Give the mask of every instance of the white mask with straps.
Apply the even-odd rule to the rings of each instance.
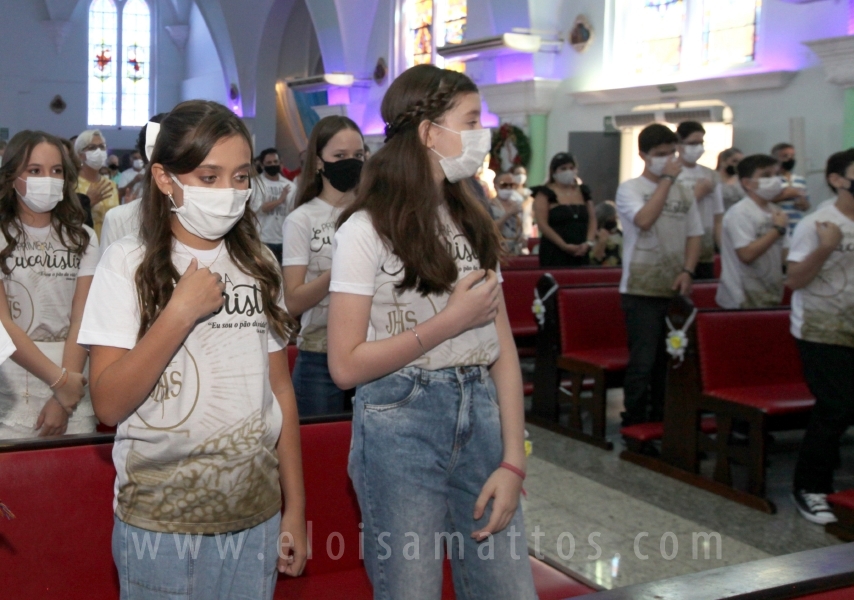
[[[449,182],[454,183],[466,178],[472,177],[483,164],[484,159],[491,149],[491,133],[489,129],[464,130],[459,132],[432,122],[435,126],[460,135],[462,144],[462,154],[456,157],[444,157],[434,148],[430,149],[441,157],[440,164]]]
[[[93,169],[98,170],[105,165],[108,157],[106,150],[100,149],[97,149],[85,152],[85,164]]]
[[[213,188],[185,185],[180,182],[174,175],[170,175],[177,186],[183,190],[183,206],[177,207],[173,201],[172,212],[176,213],[179,221],[188,231],[204,239],[213,241],[221,238],[230,231],[235,224],[242,218],[251,189],[241,190],[233,188]]]
[[[45,213],[51,211],[63,198],[63,193],[64,179],[51,177],[31,177],[26,179],[18,178],[25,182],[27,187],[27,194],[22,194],[18,193],[25,205],[31,210],[36,213]]]
[[[756,195],[765,200],[769,201],[777,197],[783,191],[783,185],[782,180],[778,177],[761,177],[757,179],[757,188],[753,191]]]

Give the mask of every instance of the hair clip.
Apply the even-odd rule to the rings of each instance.
[[[160,124],[149,121],[146,125],[145,148],[146,156],[150,163],[155,144],[161,128]]]

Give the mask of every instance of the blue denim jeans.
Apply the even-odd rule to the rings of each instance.
[[[295,364],[292,379],[297,402],[298,414],[302,416],[309,416],[341,413],[345,411],[345,392],[336,386],[329,373],[327,354],[299,350]]]
[[[373,585],[375,600],[437,600],[441,597],[442,567],[446,544],[449,548],[457,599],[528,600],[536,598],[527,551],[521,505],[507,528],[479,544],[469,535],[487,524],[491,511],[491,501],[482,519],[473,520],[474,505],[487,478],[499,467],[503,453],[498,405],[494,383],[485,367],[474,366],[431,371],[409,367],[357,388],[353,420],[353,438],[348,470],[358,497],[364,524],[364,556],[366,568]]]
[[[157,533],[129,525],[115,517],[112,538],[112,552],[118,571],[122,600],[272,600],[277,577],[278,540],[281,518],[278,514],[267,521],[247,530],[217,535],[196,535],[177,533]]]

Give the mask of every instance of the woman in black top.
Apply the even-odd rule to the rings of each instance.
[[[569,153],[562,152],[553,157],[549,170],[549,178],[546,184],[533,189],[534,201],[534,215],[539,228],[541,240],[539,253],[541,266],[581,266],[590,264],[588,254],[594,242],[597,225],[595,212],[589,188],[578,181],[575,158]]]

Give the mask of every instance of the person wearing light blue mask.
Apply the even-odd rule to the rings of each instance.
[[[0,169],[0,249],[0,268],[4,272],[0,290],[0,320],[18,349],[11,360],[0,365],[0,439],[94,432],[97,423],[86,386],[87,350],[75,343],[83,309],[98,259],[97,238],[94,231],[83,224],[84,212],[74,191],[76,169],[59,139],[39,131],[21,131],[13,137],[6,151],[6,161]]]
[[[454,583],[457,599],[532,600],[536,597],[529,560],[514,548],[515,536],[525,536],[519,500],[526,467],[521,372],[496,270],[501,245],[495,225],[464,182],[478,170],[490,148],[490,132],[481,125],[481,96],[468,76],[426,64],[409,68],[390,85],[380,109],[386,124],[386,143],[364,165],[356,198],[341,214],[333,245],[328,328],[329,371],[340,389],[356,388],[353,412],[353,440],[348,469],[356,491],[364,524],[364,560],[376,599],[438,600],[441,596],[443,540],[450,536]],[[406,560],[414,539],[419,557]],[[488,545],[490,559],[482,558]]]
[[[296,325],[284,308],[281,273],[272,253],[261,243],[252,212],[246,210],[252,178],[251,137],[243,122],[228,108],[213,102],[195,100],[179,104],[159,123],[147,123],[145,149],[152,148],[143,186],[139,234],[115,241],[100,259],[84,314],[78,343],[90,346],[92,404],[101,421],[116,428],[113,458],[117,473],[113,541],[122,597],[147,597],[152,589],[190,589],[187,599],[223,598],[238,589],[246,599],[271,600],[279,572],[297,577],[306,563],[307,543],[297,409],[289,375],[286,343]],[[174,545],[161,544],[155,557],[137,555],[130,540],[164,533],[197,538],[197,553],[184,553]],[[222,537],[208,534],[229,534],[241,540],[242,551],[224,556],[216,550]]]

